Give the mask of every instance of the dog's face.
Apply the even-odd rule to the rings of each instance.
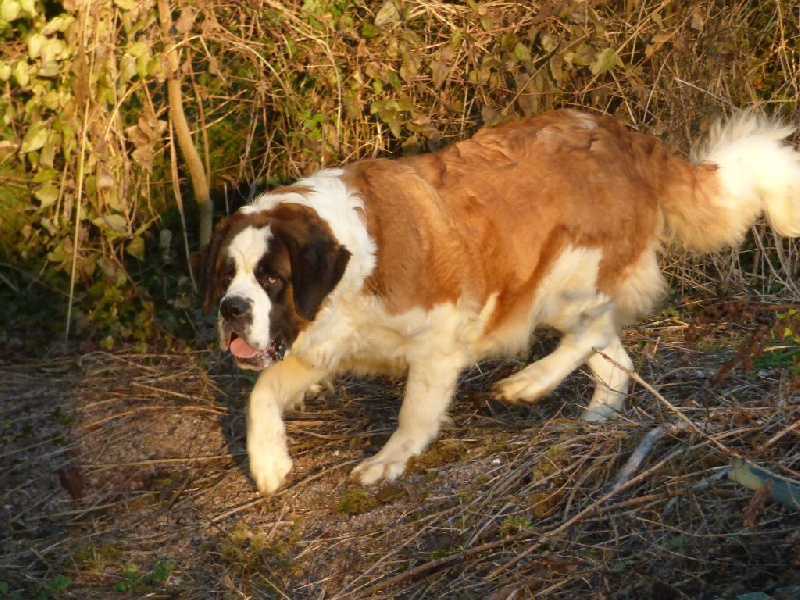
[[[329,228],[311,209],[297,204],[282,204],[267,210],[245,209],[227,218],[218,224],[207,247],[202,252],[197,263],[197,277],[203,300],[203,311],[209,314],[218,303],[218,324],[221,346],[230,350],[242,368],[261,369],[282,358],[300,332],[312,322],[325,298],[332,292],[344,273],[351,254],[334,237]]]

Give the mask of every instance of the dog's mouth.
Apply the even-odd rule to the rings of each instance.
[[[229,332],[227,339],[227,347],[240,366],[257,369],[262,369],[268,366],[274,361],[283,360],[286,350],[286,345],[282,338],[279,338],[270,343],[266,349],[259,350],[250,345],[246,340],[234,332]]]

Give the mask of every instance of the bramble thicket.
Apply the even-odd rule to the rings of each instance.
[[[636,128],[662,137],[684,153],[715,116],[748,105],[792,119],[797,115],[800,80],[798,10],[795,2],[591,2],[469,1],[456,3],[421,0],[350,1],[338,0],[172,2],[148,0],[1,0],[0,5],[0,128],[0,287],[8,323],[0,341],[15,344],[39,332],[54,338],[95,336],[108,348],[119,342],[145,340],[163,326],[176,329],[190,322],[194,298],[187,256],[207,236],[211,195],[218,215],[253,189],[359,157],[427,151],[472,133],[478,126],[563,105],[614,114]],[[713,289],[718,281],[796,294],[797,247],[757,230],[742,254],[681,263],[673,269],[676,281]]]

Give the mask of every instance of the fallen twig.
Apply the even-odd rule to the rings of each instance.
[[[690,419],[680,410],[668,401],[651,385],[645,381],[634,371],[624,367],[605,353],[599,350],[595,351],[618,368],[624,371],[636,382],[652,395],[670,412],[674,414],[685,424],[688,429],[706,439],[713,445],[726,455],[738,460],[744,460],[740,454],[724,445],[703,431]]]
[[[665,428],[661,426],[657,426],[648,433],[633,452],[608,489],[614,491],[628,480],[633,473],[638,469],[644,459],[651,450],[655,444],[666,432]]]

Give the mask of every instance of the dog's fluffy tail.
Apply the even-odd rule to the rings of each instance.
[[[693,251],[708,252],[739,244],[748,230],[761,214],[765,214],[772,228],[781,236],[800,237],[800,153],[783,141],[794,131],[794,127],[751,113],[744,113],[727,121],[715,123],[707,143],[694,154],[691,172],[675,181],[662,202],[669,235]]]

